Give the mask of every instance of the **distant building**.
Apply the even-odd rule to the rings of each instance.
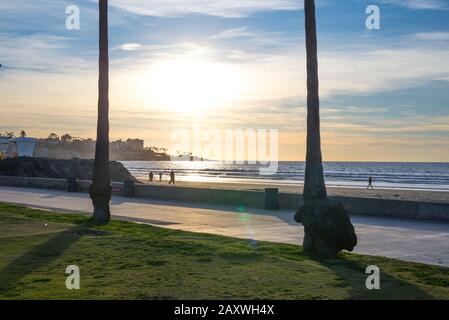
[[[59,136],[57,134],[53,133],[51,133],[47,139],[47,143],[52,144],[59,144],[61,142]]]
[[[127,145],[128,144],[124,141],[120,140],[114,141],[113,140],[110,144],[111,149],[119,150],[123,150],[126,149]]]
[[[10,143],[10,148],[20,157],[33,157],[35,148],[38,140],[34,138],[30,138],[23,137],[19,138],[14,138]]]
[[[96,142],[90,138],[88,139],[86,139],[74,138],[70,144],[78,148],[82,147],[87,148],[95,148],[95,146]]]
[[[133,151],[140,151],[144,149],[144,140],[136,139],[128,139],[126,142],[127,148]]]
[[[11,138],[7,137],[0,137],[0,158],[4,156],[6,157],[8,153],[9,149],[9,146]]]
[[[60,138],[57,134],[53,133],[46,138],[36,139],[24,137],[20,137],[0,136],[0,159],[7,157],[37,157],[42,158],[65,159],[79,158],[84,159],[93,159],[95,155],[96,140],[90,139],[85,139],[77,137],[73,137],[67,134],[64,135]],[[110,141],[110,160],[127,161],[143,160],[150,161],[166,161],[170,160],[170,156],[166,154],[166,149],[153,147],[145,148],[143,139],[129,139],[125,140]]]
[[[0,152],[7,157],[33,157],[36,146],[38,140],[33,138],[25,138],[27,137],[16,138],[0,137]]]

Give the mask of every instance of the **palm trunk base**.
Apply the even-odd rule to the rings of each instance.
[[[94,209],[93,216],[94,221],[101,224],[108,223],[110,220],[110,209],[109,205],[111,198],[111,193],[112,189],[110,185],[99,185],[91,184],[89,189],[90,197],[91,197]]]
[[[298,211],[295,216],[295,220],[304,225],[304,233],[303,248],[305,253],[322,258],[335,258],[340,251],[344,250],[352,251],[357,243],[357,238],[355,231],[348,214],[341,204],[332,204],[326,200],[316,202],[303,205]]]

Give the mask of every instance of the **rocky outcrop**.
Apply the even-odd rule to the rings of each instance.
[[[92,176],[93,160],[77,159],[66,160],[42,158],[37,158],[22,157],[18,158],[8,158],[0,161],[0,176],[38,177],[43,178],[49,178],[64,179],[74,177],[76,177],[80,180],[91,180]],[[115,182],[132,181],[137,181],[120,162],[112,161],[110,162],[111,180]]]

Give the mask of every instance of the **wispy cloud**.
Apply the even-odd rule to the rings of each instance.
[[[239,28],[235,28],[229,29],[224,30],[217,34],[212,36],[211,38],[214,39],[227,39],[245,37],[252,37],[256,35],[257,35],[257,33],[249,31],[247,27],[243,27]]]
[[[449,32],[422,32],[414,34],[410,37],[417,40],[430,41],[440,41],[449,42]]]
[[[138,50],[142,48],[142,44],[138,43],[125,43],[127,44],[120,45],[118,48],[125,51],[134,51]]]
[[[279,32],[274,32],[255,30],[245,26],[246,27],[233,28],[225,29],[218,33],[211,36],[210,39],[216,41],[221,41],[234,42],[240,41],[251,47],[256,50],[264,51],[270,48],[274,48],[283,46],[290,41],[295,42],[289,37],[287,38],[283,36],[283,34]]]
[[[212,0],[166,0],[162,1],[158,0],[136,0],[132,1],[126,0],[110,0],[111,5],[128,11],[136,14],[154,16],[178,16],[188,14],[200,14],[232,18],[245,17],[255,13],[264,11],[297,10],[301,8],[302,1],[298,0]]]
[[[2,49],[0,53],[0,59],[6,68],[12,70],[22,70],[46,72],[70,72],[74,70],[87,70],[91,65],[82,56],[74,55],[72,49],[69,39],[57,35],[37,34],[13,35],[0,34],[0,46]]]
[[[339,92],[347,94],[359,94],[398,90],[423,85],[432,81],[446,79],[449,72],[449,53],[446,49],[430,48],[422,45],[413,47],[406,47],[399,49],[392,47],[386,47],[375,50],[348,53],[331,52],[322,52],[321,57],[321,72],[324,94],[335,94]]]
[[[448,8],[447,3],[443,0],[383,0],[384,3],[393,4],[412,9],[437,10],[446,9]]]

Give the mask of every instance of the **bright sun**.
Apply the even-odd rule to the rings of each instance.
[[[180,112],[202,112],[212,108],[223,107],[230,104],[238,98],[243,88],[243,76],[237,67],[214,62],[201,61],[194,59],[173,59],[159,62],[149,67],[141,77],[141,90],[146,103],[154,107]]]

